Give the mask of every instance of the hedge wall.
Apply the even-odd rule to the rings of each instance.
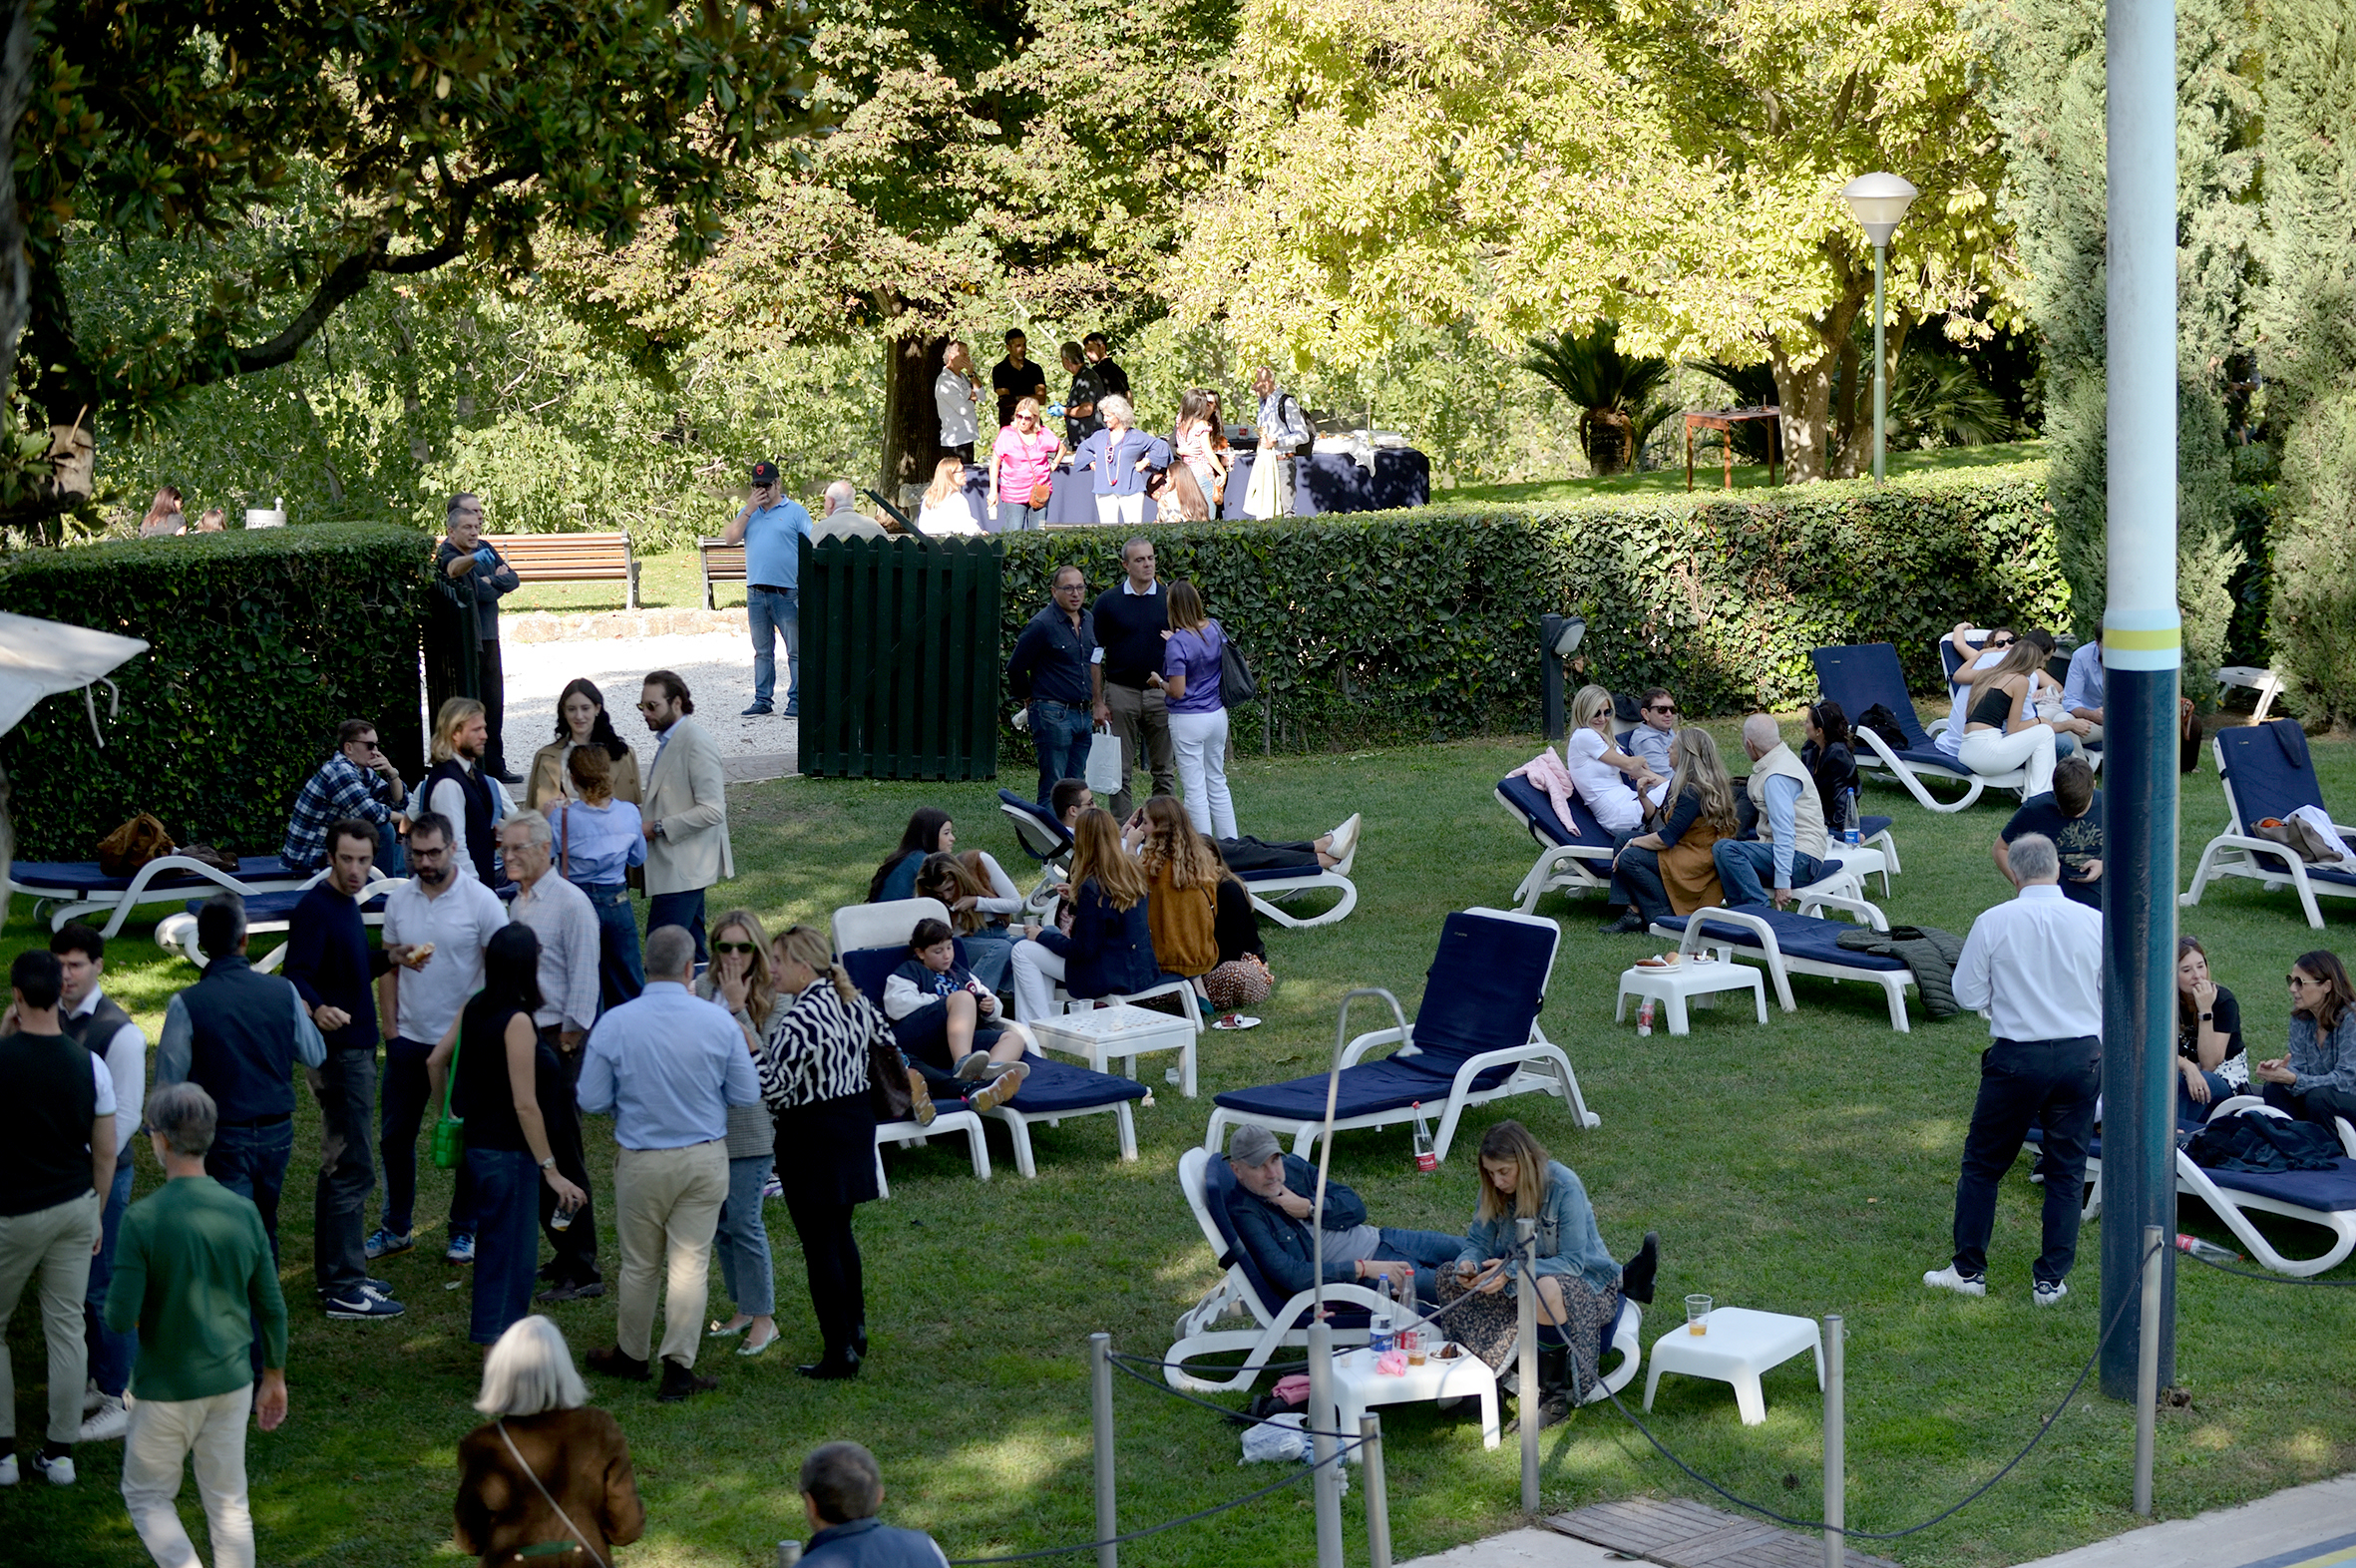
[[[375,524],[325,524],[23,552],[0,564],[0,609],[144,637],[152,647],[114,672],[122,708],[97,749],[82,700],[68,695],[42,701],[1,743],[21,859],[91,859],[96,841],[136,811],[154,812],[180,842],[209,841],[235,854],[274,854],[282,841],[289,805],[304,779],[332,749],[335,726],[346,717],[371,718],[410,782],[420,754],[419,628],[427,591],[428,546],[416,530]]]
[[[1273,704],[1270,721],[1278,747],[1300,749],[1536,729],[1540,707],[1536,618],[1548,609],[1581,614],[1589,622],[1578,676],[1624,690],[1660,683],[1703,714],[1797,705],[1813,694],[1810,647],[1885,640],[1897,643],[1917,690],[1939,683],[1936,639],[1959,618],[2067,625],[2069,602],[2045,506],[2042,462],[1904,477],[1878,489],[1867,480],[1761,491],[1599,497],[1561,504],[1456,505],[1284,524],[1228,523],[1154,528],[1160,577],[1191,579],[1242,647]],[[1005,646],[1043,602],[1053,569],[1080,564],[1097,590],[1118,580],[1121,530],[1006,535]]]

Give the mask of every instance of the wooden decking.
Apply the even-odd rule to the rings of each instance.
[[[1822,1536],[1790,1530],[1757,1518],[1739,1516],[1687,1500],[1642,1498],[1598,1504],[1546,1520],[1555,1531],[1672,1568],[1822,1568],[1824,1558]],[[1869,1556],[1850,1548],[1845,1553],[1846,1568],[1898,1568],[1887,1559]]]

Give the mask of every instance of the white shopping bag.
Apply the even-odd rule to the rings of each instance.
[[[1255,454],[1247,489],[1244,510],[1247,517],[1255,519],[1269,519],[1275,516],[1279,498],[1279,482],[1278,465],[1289,460],[1282,453],[1260,452]]]
[[[1107,728],[1097,728],[1092,735],[1085,776],[1089,790],[1101,797],[1108,797],[1125,789],[1127,784],[1126,770],[1122,760],[1120,738]]]

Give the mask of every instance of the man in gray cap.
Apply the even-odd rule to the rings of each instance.
[[[1228,1214],[1244,1247],[1274,1286],[1289,1297],[1312,1288],[1315,1239],[1310,1229],[1317,1180],[1315,1167],[1301,1157],[1283,1153],[1275,1136],[1264,1126],[1245,1124],[1232,1135],[1227,1157],[1237,1185],[1228,1198]],[[1462,1236],[1371,1225],[1364,1201],[1348,1187],[1328,1180],[1324,1213],[1323,1265],[1326,1283],[1370,1283],[1386,1276],[1400,1296],[1411,1282],[1416,1300],[1437,1304],[1436,1267],[1454,1262],[1463,1244]]]

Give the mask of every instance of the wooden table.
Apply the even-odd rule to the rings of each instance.
[[[1775,473],[1776,457],[1779,447],[1779,406],[1698,411],[1685,413],[1688,492],[1694,488],[1694,434],[1697,429],[1717,430],[1726,437],[1724,489],[1732,490],[1732,436],[1736,425],[1748,422],[1768,421],[1768,464],[1770,485],[1776,483]]]

